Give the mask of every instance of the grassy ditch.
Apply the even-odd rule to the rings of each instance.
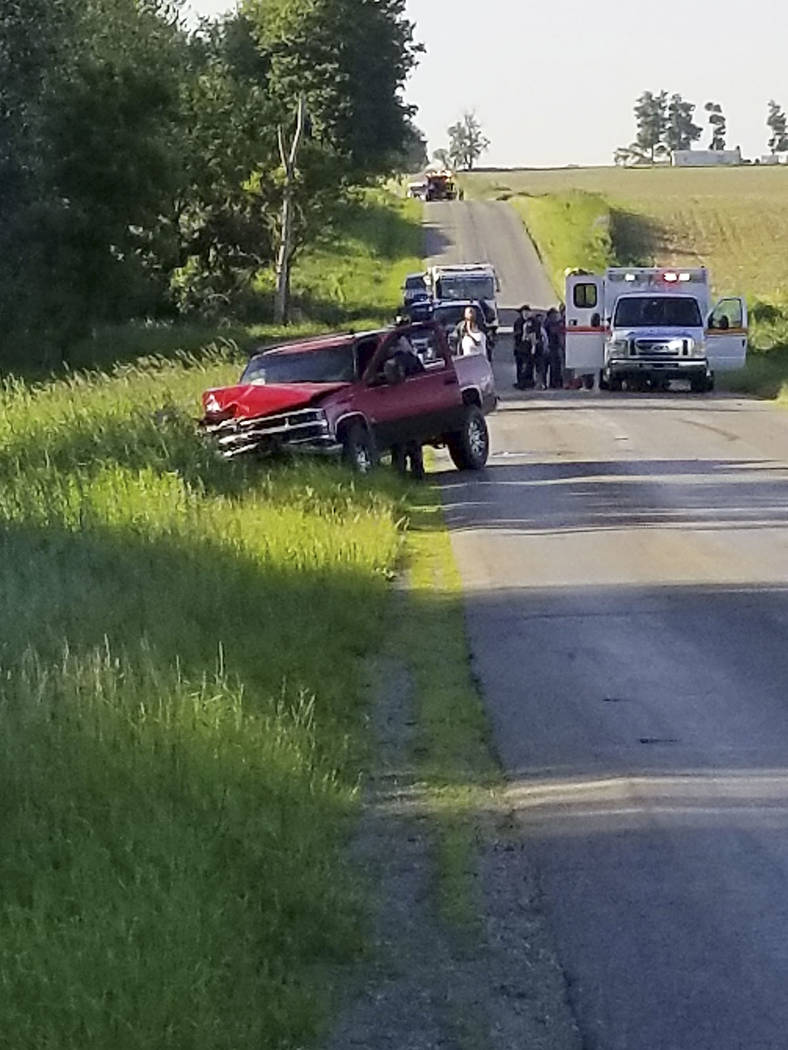
[[[407,656],[415,683],[417,727],[413,743],[414,758],[425,803],[436,823],[436,885],[438,910],[447,925],[469,943],[479,935],[482,912],[476,868],[483,815],[491,810],[494,796],[500,785],[500,769],[494,757],[487,718],[469,664],[460,579],[452,553],[438,489],[424,487],[411,511],[411,527],[408,537],[410,575],[405,612],[400,621],[396,651]]]
[[[608,266],[613,252],[610,208],[604,198],[598,195],[573,192],[565,195],[526,196],[518,195],[511,198],[510,203],[521,216],[540,253],[554,287],[559,294],[563,295],[564,273],[567,266],[579,267],[595,273]]]
[[[343,853],[346,834],[355,810],[361,734],[360,658],[380,643],[388,601],[388,581],[402,548],[403,488],[384,474],[363,485],[336,468],[304,465],[274,470],[218,462],[194,437],[192,418],[197,392],[236,373],[236,363],[216,354],[82,375],[40,387],[11,382],[0,392],[0,656],[1,784],[0,1023],[18,1049],[57,1048],[278,1048],[305,1044],[320,1030],[331,989],[322,965],[352,957],[362,944],[358,890]]]

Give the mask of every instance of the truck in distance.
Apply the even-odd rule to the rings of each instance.
[[[716,374],[744,367],[747,349],[747,307],[742,297],[727,297],[712,305],[708,270],[701,268],[685,269],[632,267],[608,269],[602,276],[573,270],[566,278],[566,366],[581,375],[599,374],[601,387],[612,389],[666,389],[672,379],[687,379],[693,392],[712,390]]]
[[[429,202],[436,201],[454,201],[457,197],[457,189],[452,172],[445,171],[439,172],[428,172],[426,176],[426,189],[424,199]]]

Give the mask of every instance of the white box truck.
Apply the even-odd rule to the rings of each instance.
[[[715,374],[740,368],[745,364],[748,342],[746,301],[741,297],[727,297],[712,306],[708,271],[702,268],[690,269],[630,267],[609,269],[602,276],[572,270],[566,278],[566,366],[579,375],[599,375],[601,387],[612,389],[665,389],[672,379],[687,379],[694,392],[713,390]]]
[[[484,303],[487,322],[497,329],[498,320],[497,294],[500,289],[500,282],[493,266],[485,261],[476,263],[433,265],[427,272],[427,281],[435,301],[458,300],[475,300]]]

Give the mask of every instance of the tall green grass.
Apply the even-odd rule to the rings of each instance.
[[[146,362],[42,385],[8,382],[0,392],[0,983],[0,1029],[14,1050],[103,1050],[111,1046],[136,1050],[300,1047],[319,1033],[331,992],[330,967],[360,950],[363,941],[358,888],[343,853],[364,743],[360,660],[381,639],[390,577],[400,552],[403,489],[383,476],[362,484],[336,467],[222,463],[194,434],[197,393],[237,375],[237,363],[224,351]]]

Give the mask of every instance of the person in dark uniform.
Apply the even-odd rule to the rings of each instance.
[[[413,347],[404,331],[393,343],[384,366],[384,374],[388,382],[398,382],[425,372],[426,368]],[[420,481],[425,475],[422,444],[414,440],[391,445],[391,460],[393,468],[400,474],[407,474],[409,465],[411,475]],[[397,327],[403,327],[408,323],[404,318],[397,318]],[[398,372],[400,379],[394,374]]]
[[[516,369],[515,388],[523,390],[533,387],[533,361],[526,335],[526,329],[530,312],[530,306],[524,305],[519,308],[513,327],[513,350]]]
[[[557,309],[553,308],[548,311],[544,326],[547,344],[547,364],[549,376],[549,388],[554,389],[561,389],[563,385],[563,352],[563,324]]]
[[[547,361],[547,343],[543,323],[543,314],[536,312],[531,315],[526,326],[526,338],[531,352],[537,389],[546,390]]]

